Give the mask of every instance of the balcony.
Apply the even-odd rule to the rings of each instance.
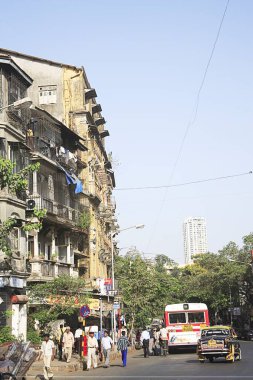
[[[97,105],[92,106],[92,115],[93,115],[102,111],[102,108],[100,104],[95,104]]]
[[[40,259],[33,259],[30,261],[31,269],[31,273],[29,278],[28,281],[48,281],[53,279],[56,275],[55,263],[54,262],[46,261],[40,261]]]
[[[37,209],[41,210],[42,209],[46,209],[48,213],[54,214],[61,218],[71,221],[76,222],[78,218],[78,210],[72,208],[49,199],[40,195],[31,195],[27,200],[27,209],[30,210]],[[33,202],[29,201],[34,201],[34,204]]]
[[[46,260],[42,261],[39,259],[35,259],[35,258],[30,261],[31,269],[31,273],[29,279],[27,280],[31,282],[44,281],[48,281],[52,280],[56,277],[64,275],[71,275],[71,269],[70,265],[62,263],[58,263]]]
[[[33,136],[27,136],[26,143],[29,148],[34,152],[35,152],[39,153],[48,158],[54,161],[56,160],[56,148],[52,146],[51,146],[49,142],[39,137]]]
[[[102,117],[98,118],[96,121],[95,119],[95,123],[97,127],[101,125],[104,125],[106,122],[104,118]]]
[[[70,266],[66,265],[59,265],[58,268],[58,276],[70,275]]]
[[[96,90],[93,88],[87,88],[89,89],[85,89],[85,99],[86,103],[87,101],[96,97],[97,97]]]

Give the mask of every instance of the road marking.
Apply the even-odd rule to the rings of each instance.
[[[150,379],[178,379],[176,380],[185,379],[253,379],[253,376],[240,376],[242,375],[234,376],[227,375],[222,376],[218,375],[219,376],[186,376],[182,375],[166,376],[148,376],[134,375],[130,376],[124,375],[125,376],[120,375],[102,376],[87,376],[86,374],[85,378],[91,378],[89,379],[95,378],[99,379],[104,378],[110,379],[112,378],[119,379],[138,378],[143,379],[141,378]],[[84,379],[84,376],[54,376],[54,379],[66,379],[68,380],[72,378],[75,379]],[[33,377],[34,379],[34,376],[27,376],[27,378]]]

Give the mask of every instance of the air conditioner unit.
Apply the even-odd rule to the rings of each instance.
[[[26,203],[27,205],[27,209],[30,210],[34,209],[35,207],[35,203],[36,205],[35,200],[29,199],[29,201],[28,199]]]

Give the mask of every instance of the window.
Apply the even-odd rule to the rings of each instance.
[[[13,228],[10,233],[10,237],[11,249],[14,251],[18,251],[19,249],[19,229],[17,228]]]
[[[169,317],[170,324],[179,323],[186,323],[186,317],[185,313],[171,313],[170,312]]]
[[[29,161],[26,150],[22,149],[19,143],[10,143],[10,158],[11,162],[15,164],[14,169],[14,173],[17,173],[29,164]]]
[[[39,89],[39,104],[42,105],[55,104],[57,101],[57,86],[55,85],[50,85],[48,86],[40,86]]]
[[[201,323],[205,322],[204,312],[191,312],[193,313],[188,313],[188,323]]]

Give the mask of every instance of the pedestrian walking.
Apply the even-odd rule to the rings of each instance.
[[[75,352],[80,355],[81,355],[81,344],[83,332],[83,330],[80,325],[79,328],[76,329],[74,337],[75,339]]]
[[[97,355],[96,355],[98,348],[98,340],[95,338],[94,333],[93,331],[89,331],[89,334],[87,342],[88,348],[88,354],[87,365],[87,369],[88,371],[91,367],[91,363],[93,362],[93,367],[94,369],[97,368]]]
[[[162,356],[166,356],[168,353],[168,332],[165,326],[166,325],[163,325],[160,331],[160,338],[161,350],[161,354]]]
[[[74,338],[73,334],[70,330],[70,328],[71,327],[67,326],[63,336],[63,343],[64,356],[66,360],[67,363],[69,363],[71,359],[72,355],[72,351],[74,346]]]
[[[58,330],[57,331],[56,336],[58,351],[58,358],[60,362],[62,359],[62,349],[63,337],[65,330],[64,325],[62,324],[60,324],[60,326]]]
[[[159,356],[161,355],[160,340],[160,329],[157,327],[154,333],[154,338],[155,342],[154,347],[154,354],[155,356]]]
[[[45,380],[48,380],[53,379],[53,373],[51,369],[51,359],[53,362],[55,355],[55,347],[54,342],[50,339],[49,338],[49,334],[45,334],[44,337],[44,341],[42,342],[41,349],[38,360],[42,359],[41,358],[42,353],[43,354],[44,368],[44,376]]]
[[[118,341],[117,344],[117,350],[120,351],[121,351],[122,359],[122,366],[125,367],[126,367],[127,361],[127,354],[128,344],[128,340],[126,336],[126,332],[124,331],[122,331],[121,336]]]
[[[147,358],[149,357],[149,345],[150,335],[146,328],[145,326],[141,334],[140,340],[142,344],[144,352],[144,357]]]
[[[149,347],[149,355],[153,355],[154,353],[154,332],[152,328],[150,331]]]
[[[111,351],[113,348],[113,342],[110,336],[109,336],[107,331],[105,329],[104,333],[104,337],[102,338],[101,345],[101,349],[105,358],[105,363],[104,368],[108,368],[110,365],[110,357]]]

